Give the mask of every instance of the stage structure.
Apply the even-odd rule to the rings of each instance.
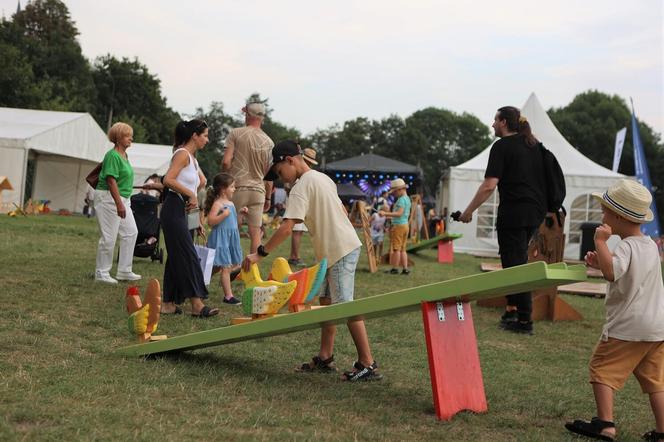
[[[378,196],[383,192],[388,190],[392,179],[401,178],[409,185],[408,194],[420,193],[423,184],[423,173],[421,168],[372,153],[368,153],[354,157],[329,163],[321,166],[320,171],[328,175],[335,183],[342,184],[348,183],[356,185],[369,197]]]

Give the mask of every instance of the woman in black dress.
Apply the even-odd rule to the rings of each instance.
[[[175,132],[174,151],[170,166],[163,180],[166,194],[161,212],[161,222],[168,254],[164,272],[162,314],[177,314],[183,312],[179,306],[188,298],[191,304],[192,316],[205,318],[217,315],[219,310],[205,305],[203,301],[208,295],[199,261],[192,238],[189,232],[186,210],[198,208],[197,194],[200,189],[205,187],[206,179],[199,167],[195,157],[197,151],[203,149],[208,142],[208,127],[204,121],[195,119],[178,123]]]

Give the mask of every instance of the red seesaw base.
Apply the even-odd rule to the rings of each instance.
[[[434,404],[437,417],[442,420],[449,420],[460,411],[467,410],[479,413],[487,411],[487,406],[471,309],[469,302],[451,302],[425,302],[421,304],[422,310]]]
[[[438,242],[438,263],[453,263],[454,259],[454,253],[453,240],[442,240]]]

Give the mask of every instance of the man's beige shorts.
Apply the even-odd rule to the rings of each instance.
[[[260,227],[262,224],[262,217],[265,200],[265,192],[262,192],[255,189],[245,188],[238,188],[233,195],[233,202],[240,218],[244,215],[238,213],[245,205],[248,209],[248,214],[244,216],[247,220],[247,225],[254,227]]]
[[[630,374],[634,373],[644,393],[652,393],[664,391],[664,341],[656,342],[642,342],[624,341],[609,337],[608,341],[600,341],[597,345],[590,362],[590,382],[604,384],[615,390],[622,388]]]
[[[392,225],[389,232],[390,240],[390,251],[405,251],[409,230],[409,226],[406,224],[402,224],[398,225]]]

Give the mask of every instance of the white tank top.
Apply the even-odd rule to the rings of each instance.
[[[193,195],[196,195],[198,190],[197,190],[200,183],[200,179],[198,171],[198,164],[196,160],[187,150],[183,148],[178,148],[174,153],[172,159],[179,151],[184,150],[189,156],[190,160],[188,165],[182,168],[176,178],[176,181],[191,191]]]

